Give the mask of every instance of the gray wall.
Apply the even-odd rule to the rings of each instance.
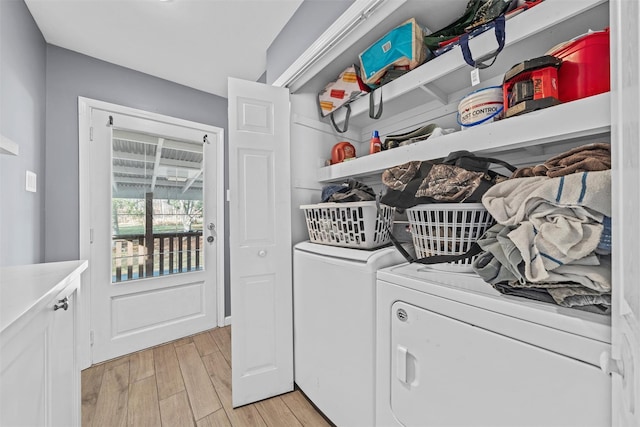
[[[45,258],[47,262],[75,259],[79,257],[79,223],[78,112],[77,102],[80,96],[224,128],[226,137],[227,121],[227,99],[190,88],[145,74],[102,61],[55,46],[48,45],[46,51],[46,131],[47,139],[46,162],[46,177]],[[227,298],[225,312],[229,313],[229,291],[227,278],[225,285]]]
[[[300,6],[287,24],[278,35],[267,51],[266,80],[268,84],[272,83],[345,11],[351,6],[354,0],[305,0]]]
[[[0,266],[20,265],[43,262],[44,252],[43,212],[44,206],[45,158],[45,62],[46,42],[22,0],[0,0],[0,134],[19,144],[19,156],[0,155]],[[37,173],[37,193],[25,191],[26,170]]]

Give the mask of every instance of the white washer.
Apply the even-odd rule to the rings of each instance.
[[[380,268],[402,263],[404,260],[397,250],[391,247],[371,251],[328,246],[306,242],[294,246],[294,362],[295,382],[313,403],[337,426],[373,426],[375,417],[375,343],[376,271]]]
[[[376,424],[380,426],[603,426],[611,424],[611,380],[599,367],[599,356],[610,349],[610,317],[502,295],[475,275],[437,271],[418,264],[405,264],[379,271],[377,289],[377,363]]]

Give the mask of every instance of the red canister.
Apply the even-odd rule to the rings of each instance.
[[[604,30],[588,33],[551,49],[548,54],[563,60],[562,64],[558,72],[559,90],[559,99],[564,103],[610,91],[610,60],[609,37],[609,27]]]
[[[331,164],[341,163],[346,160],[356,157],[355,148],[349,142],[343,141],[343,142],[336,143],[332,149]]]

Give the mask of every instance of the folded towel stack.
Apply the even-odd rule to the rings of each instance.
[[[578,172],[607,170],[611,169],[611,161],[610,144],[606,143],[595,143],[581,146],[580,146],[551,158],[542,164],[530,167],[520,168],[513,173],[512,178],[539,176],[558,177]]]
[[[585,157],[586,153],[610,153],[600,144],[592,144],[568,151],[545,162],[546,175],[516,178],[497,184],[488,190],[481,201],[497,222],[478,242],[484,251],[474,262],[474,270],[485,280],[502,293],[521,296],[600,312],[609,312],[611,304],[611,265],[610,256],[611,187],[610,156]],[[543,170],[540,165],[530,169]],[[582,171],[586,168],[594,168],[590,171]]]

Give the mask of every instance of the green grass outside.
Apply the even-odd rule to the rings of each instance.
[[[126,235],[145,234],[145,227],[142,225],[132,225],[128,226],[119,226],[119,235]],[[182,225],[158,225],[153,227],[153,233],[167,233],[182,232],[184,231]],[[202,224],[192,224],[192,231],[202,231]]]

